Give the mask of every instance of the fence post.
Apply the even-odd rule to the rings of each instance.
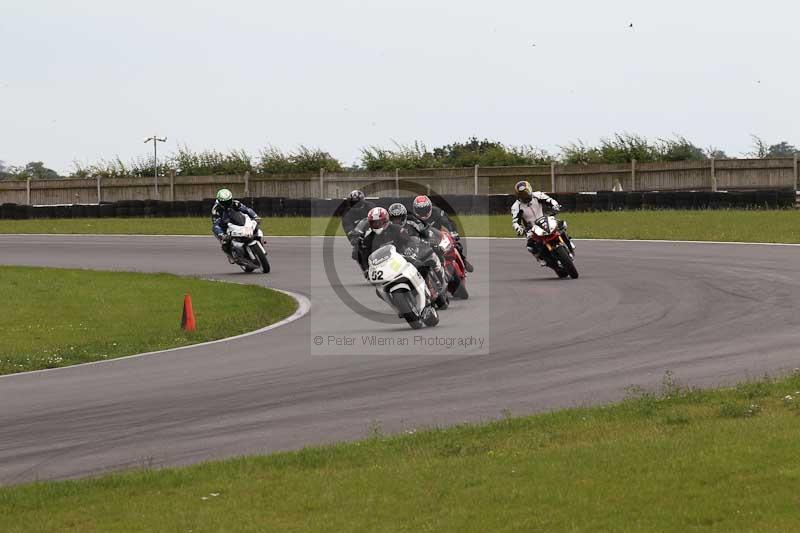
[[[556,164],[553,160],[553,162],[551,162],[551,192],[554,193],[556,192]]]
[[[795,193],[797,194],[798,190],[798,154],[796,153],[794,154],[793,163],[794,186]]]
[[[476,197],[479,193],[479,165],[475,163],[474,168],[474,194]]]
[[[320,198],[324,200],[324,180],[323,182],[325,170],[324,168],[320,168],[319,171],[319,180]]]
[[[244,196],[249,198],[250,194],[249,183],[249,178],[250,174],[247,170],[244,175]]]
[[[399,198],[400,194],[399,179],[399,170],[397,167],[395,170],[395,179],[394,177],[395,183],[395,197]]]
[[[26,182],[26,205],[31,205],[31,189],[30,187],[31,183],[31,179],[27,177]]]
[[[96,177],[97,204],[100,205],[102,200],[101,193],[101,178],[98,174]]]
[[[715,157],[712,156],[710,159],[711,181],[711,186],[712,192],[717,192],[717,182],[715,168]]]
[[[631,186],[630,190],[635,192],[636,188],[636,159],[632,159],[631,162]]]
[[[175,171],[171,170],[169,174],[170,182],[170,201],[173,202],[175,201],[174,186]]]

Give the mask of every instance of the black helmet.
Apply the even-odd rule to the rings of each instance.
[[[348,198],[348,203],[352,206],[364,200],[366,195],[360,190],[354,190],[349,193]]]
[[[407,217],[407,210],[405,206],[401,203],[394,203],[389,206],[388,211],[390,217],[390,221],[395,224],[402,226],[406,223]]]

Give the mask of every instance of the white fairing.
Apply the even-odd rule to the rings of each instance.
[[[258,222],[247,215],[243,214],[245,221],[245,225],[236,225],[229,222],[226,231],[227,235],[234,239],[230,242],[234,248],[241,249],[243,248],[250,260],[254,261],[258,260],[255,254],[251,251],[249,247],[254,246],[259,247],[263,253],[267,253],[261,242],[263,238],[263,231],[258,228]],[[248,243],[235,240],[235,238],[250,239],[254,239]]]
[[[255,236],[260,237],[264,236],[260,229],[256,230],[258,224],[255,220],[251,219],[248,215],[244,215],[245,219],[245,225],[240,226],[229,223],[227,227],[227,234],[232,237],[239,237],[252,238]]]
[[[540,217],[545,219],[547,223],[545,225],[546,228],[549,228],[549,232],[538,223],[541,219],[537,219],[536,223],[533,224],[533,233],[538,236],[543,237],[551,234],[556,231],[558,227],[558,223],[557,219],[553,216]]]
[[[420,314],[426,306],[430,296],[426,283],[415,267],[400,254],[392,244],[380,248],[371,254],[368,261],[369,265],[368,277],[370,282],[375,286],[377,294],[390,305],[397,310],[392,297],[393,292],[404,289],[410,291],[414,296],[416,314]]]

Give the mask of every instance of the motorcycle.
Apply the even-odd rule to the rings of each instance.
[[[374,251],[368,258],[369,269],[368,278],[375,288],[376,294],[396,311],[399,317],[405,319],[412,329],[419,329],[424,326],[433,327],[439,324],[439,315],[432,305],[431,294],[427,284],[415,266],[404,255],[399,253],[394,245],[388,244]]]
[[[423,278],[427,283],[435,305],[438,309],[443,310],[449,307],[450,300],[447,288],[449,280],[447,273],[443,266],[440,249],[431,242],[415,237],[410,237],[409,242],[402,254],[407,258],[411,260],[418,269],[425,267]]]
[[[469,299],[469,294],[465,283],[466,279],[466,269],[464,261],[456,245],[456,241],[453,235],[446,229],[442,229],[428,228],[431,235],[431,241],[435,243],[441,254],[447,279],[447,291],[456,298]]]
[[[553,269],[560,278],[568,278],[577,279],[579,275],[574,263],[574,245],[562,236],[562,231],[566,230],[566,222],[557,220],[553,215],[546,215],[535,220],[533,226],[527,231],[527,237],[539,243],[541,251],[540,256],[543,265]]]
[[[248,215],[234,210],[228,223],[226,234],[227,238],[230,242],[230,253],[228,257],[230,264],[237,264],[245,272],[249,273],[259,268],[265,273],[269,273],[271,268],[267,256],[264,237],[258,221],[251,218]]]

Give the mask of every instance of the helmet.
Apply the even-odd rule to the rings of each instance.
[[[218,191],[216,197],[217,202],[224,208],[231,208],[233,200],[233,195],[229,189],[223,188]]]
[[[518,200],[524,203],[529,203],[532,199],[533,190],[531,184],[527,181],[518,181],[515,186],[515,190]]]
[[[407,219],[407,210],[405,206],[401,203],[394,203],[389,206],[388,211],[391,222],[400,226],[404,225]]]
[[[348,203],[352,206],[364,200],[366,195],[360,190],[354,190],[349,193],[348,198]]]
[[[413,204],[413,211],[416,216],[422,220],[426,220],[431,217],[432,211],[432,203],[429,197],[424,195],[415,197]]]
[[[389,214],[386,209],[379,207],[374,207],[368,213],[367,218],[371,229],[377,234],[381,233],[390,225]]]

